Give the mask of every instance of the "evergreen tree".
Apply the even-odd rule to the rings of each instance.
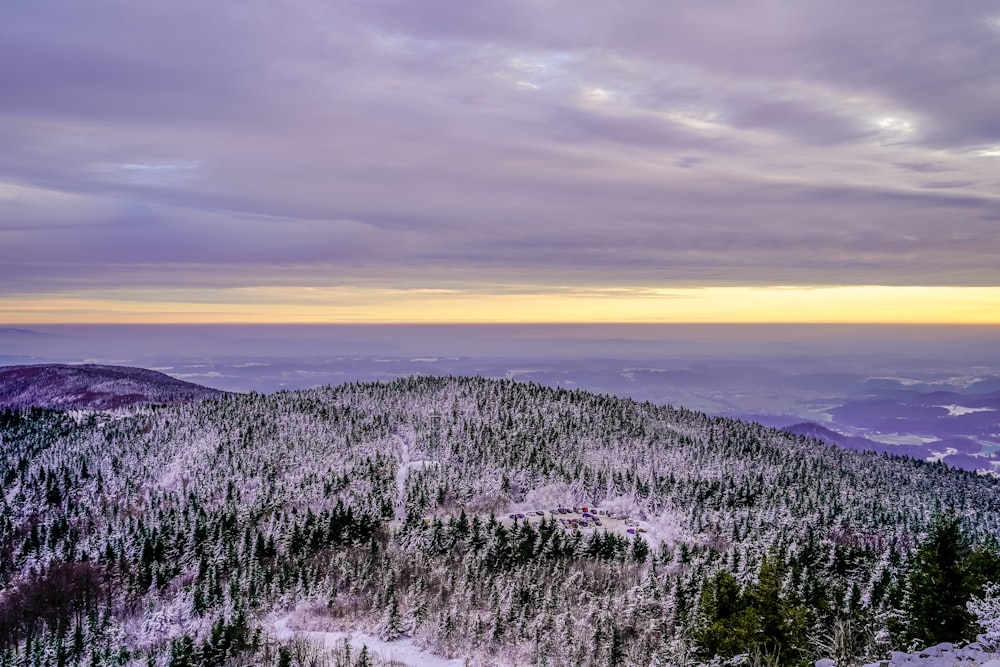
[[[782,583],[784,576],[784,563],[776,553],[763,559],[760,568],[757,586],[751,591],[751,605],[758,614],[761,634],[759,643],[767,654],[780,656],[783,662],[794,663],[804,650],[807,615],[805,608],[795,606],[788,598],[782,595]]]
[[[904,624],[903,639],[908,642],[926,645],[972,639],[973,615],[966,607],[974,591],[975,583],[970,575],[970,558],[973,552],[969,538],[963,531],[960,518],[953,514],[937,514],[926,539],[922,542],[914,556],[906,582],[906,595],[904,603]]]
[[[723,571],[719,573],[705,584],[702,590],[699,606],[700,614],[699,623],[694,636],[700,656],[711,658],[715,656],[729,657],[746,652],[751,644],[759,626],[759,620],[754,610],[750,608],[747,598],[731,573]]]
[[[706,658],[720,657],[728,658],[743,654],[772,656],[783,664],[798,664],[804,653],[808,616],[804,608],[793,604],[782,592],[784,565],[777,553],[762,559],[757,583],[741,590],[733,575],[724,571],[719,573],[704,586],[700,602],[700,618],[694,634],[699,654]]]
[[[185,634],[182,638],[171,641],[169,667],[193,667],[197,662],[196,650],[192,638]]]
[[[982,595],[970,600],[969,608],[977,618],[977,623],[981,631],[977,636],[977,640],[984,649],[990,651],[1000,651],[1000,583],[987,586]]]
[[[390,599],[384,615],[382,626],[380,630],[380,638],[384,640],[391,641],[396,639],[403,634],[403,622],[395,595],[393,595]]]

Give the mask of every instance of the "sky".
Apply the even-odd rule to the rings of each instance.
[[[171,0],[4,0],[0,19],[0,323],[175,322],[900,322],[1000,324],[1000,5],[978,0],[754,0],[697,2],[574,0],[421,0]]]

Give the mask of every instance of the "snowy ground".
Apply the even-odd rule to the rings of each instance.
[[[405,502],[406,495],[405,486],[409,471],[410,457],[409,453],[410,447],[410,443],[413,438],[411,433],[397,434],[400,440],[401,462],[396,474],[397,498],[395,508],[395,516],[396,520],[400,521],[404,518]]]
[[[601,521],[600,527],[591,523],[578,527],[586,536],[593,532],[604,531],[618,534],[630,539],[636,534],[653,544],[658,544],[665,536],[655,529],[650,522],[633,519],[627,517],[613,518],[605,514],[596,514],[589,512]],[[580,520],[583,516],[583,512],[572,511],[561,513],[551,514],[551,508],[537,511],[545,512],[543,516],[528,513],[536,510],[512,512],[498,516],[498,520],[507,525],[513,524],[515,519],[510,518],[512,514],[518,517],[516,521],[524,521],[536,526],[544,519]],[[568,526],[567,530],[577,529]],[[524,517],[520,518],[521,513]]]
[[[865,667],[1000,667],[1000,658],[997,654],[986,651],[974,644],[961,648],[955,648],[952,644],[944,643],[913,653],[893,652],[888,660],[866,664]],[[833,661],[827,660],[821,660],[816,663],[816,667],[833,667]]]
[[[871,440],[884,444],[899,445],[915,445],[917,446],[931,444],[941,439],[934,436],[927,436],[916,434],[884,433],[871,433],[864,436]]]
[[[275,621],[273,625],[276,637],[282,641],[287,641],[295,637],[303,637],[327,649],[338,648],[346,638],[352,649],[359,651],[366,645],[369,652],[380,655],[384,660],[411,667],[462,667],[465,662],[461,659],[448,659],[426,651],[417,646],[411,639],[403,638],[388,642],[362,632],[297,630],[292,628],[294,614],[289,614]]]
[[[991,412],[996,410],[994,408],[986,407],[967,407],[954,404],[937,406],[948,410],[948,416],[958,416],[980,412]]]
[[[410,453],[411,446],[415,441],[415,433],[411,430],[396,434],[400,441],[400,464],[396,473],[396,479],[397,497],[395,505],[395,518],[393,525],[398,525],[405,519],[406,483],[410,470],[419,469],[430,466],[437,465],[437,461],[421,460],[410,460]]]

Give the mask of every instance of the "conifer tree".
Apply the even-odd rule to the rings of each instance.
[[[390,598],[385,613],[380,633],[380,637],[384,640],[391,641],[396,639],[403,634],[403,621],[400,613],[396,596],[393,594]]]
[[[908,642],[926,645],[969,639],[973,620],[972,614],[966,607],[973,592],[968,567],[972,550],[969,538],[963,531],[960,518],[953,514],[937,514],[927,537],[918,548],[906,580],[906,595],[904,605],[905,630],[902,637]]]

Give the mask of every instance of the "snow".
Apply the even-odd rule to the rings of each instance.
[[[178,484],[184,486],[190,477],[190,470],[196,468],[198,461],[205,460],[217,449],[219,442],[218,434],[211,431],[205,431],[200,436],[185,447],[177,449],[171,458],[166,462],[159,477],[156,481],[156,486],[161,489],[170,490],[177,488]]]
[[[648,530],[647,541],[654,545],[662,542],[670,546],[683,542],[692,542],[694,538],[688,530],[683,526],[681,518],[672,512],[664,512],[652,518],[647,522]]]
[[[653,545],[663,542],[671,546],[680,542],[693,542],[694,538],[683,526],[679,517],[670,512],[664,512],[646,520],[637,517],[640,513],[634,501],[604,501],[598,506],[587,506],[590,513],[600,519],[601,526],[590,525],[580,528],[586,535],[595,532],[608,532],[617,534],[629,539],[636,535]],[[571,509],[587,503],[566,500],[571,494],[560,494],[556,491],[563,486],[558,484],[547,487],[543,493],[529,492],[528,501],[511,505],[511,513],[527,513],[525,517],[517,520],[536,526],[547,519],[580,519],[583,513]],[[510,525],[515,521],[506,513],[496,518],[503,524]],[[566,513],[552,514],[551,508],[565,508],[571,510]],[[545,502],[538,503],[538,498],[546,498]],[[536,515],[538,511],[544,512],[542,516]],[[621,518],[613,518],[609,515],[614,515]],[[630,528],[636,532],[629,533]]]
[[[197,378],[206,378],[215,379],[225,377],[234,377],[232,376],[227,376],[217,371],[208,371],[201,373],[171,373],[170,376],[181,380],[187,380]]]
[[[1000,583],[993,583],[988,586],[981,597],[972,599],[968,604],[969,610],[973,612],[977,618],[977,622],[984,632],[977,636],[978,643],[987,649],[1000,650]]]
[[[264,622],[296,646],[319,655],[323,646],[362,645],[411,665],[447,664],[455,655],[499,663],[501,656],[525,665],[538,650],[552,651],[552,663],[584,662],[596,628],[649,615],[651,646],[658,641],[664,655],[682,655],[682,631],[672,592],[699,584],[706,566],[732,568],[739,581],[752,581],[759,557],[790,536],[798,546],[814,542],[807,530],[822,526],[815,543],[844,539],[870,549],[874,557],[848,576],[861,590],[885,571],[897,582],[900,575],[875,558],[890,545],[912,545],[910,529],[877,519],[903,511],[912,525],[926,519],[937,501],[956,499],[969,511],[970,526],[988,530],[996,526],[996,513],[988,511],[996,488],[965,475],[814,447],[756,425],[710,419],[696,413],[484,379],[417,379],[384,386],[349,385],[267,396],[255,395],[202,404],[139,410],[140,416],[106,428],[74,430],[31,460],[11,488],[23,499],[8,498],[5,515],[31,521],[38,509],[95,526],[79,551],[98,555],[134,532],[137,517],[158,531],[163,520],[174,533],[195,536],[198,506],[223,520],[235,515],[238,528],[274,541],[280,568],[290,543],[309,509],[314,517],[344,501],[356,512],[380,516],[389,508],[479,516],[516,498],[533,525],[554,508],[603,508],[601,532],[636,534],[653,543],[698,545],[664,566],[581,557],[562,564],[539,559],[537,567],[496,568],[462,544],[454,551],[476,568],[450,568],[450,555],[440,559],[430,541],[434,530],[389,531],[382,568],[365,568],[365,546],[347,554],[348,571],[323,553],[303,555],[304,577],[289,578],[251,599],[248,588],[224,587],[228,596],[188,628],[190,596],[209,587],[215,572],[199,573],[188,558],[163,592],[153,587],[143,600],[145,613],[123,622],[129,633],[107,641],[113,646],[155,646],[162,665],[168,639],[187,634],[200,643],[218,616],[253,607],[284,610]],[[486,623],[507,613],[516,590],[533,584],[531,606],[523,606],[527,626],[554,628],[542,641],[508,622],[493,654],[482,655],[492,629]],[[210,528],[201,547],[220,571],[254,559],[253,543]],[[442,462],[431,461],[422,438],[431,406],[437,406],[450,435]],[[45,486],[51,471],[68,471],[71,502],[46,506]],[[511,464],[543,443],[569,475],[534,464]],[[473,605],[463,593],[447,599],[439,591],[472,591],[474,586],[497,591],[498,604]],[[30,552],[23,571],[61,556],[66,545]],[[847,533],[841,508],[872,506]],[[299,599],[315,606],[311,613],[275,623]],[[887,606],[872,606],[872,635],[881,632]],[[405,620],[401,639],[386,642],[395,626],[396,610]],[[251,583],[256,571],[235,570],[231,581]],[[500,475],[508,474],[514,494],[498,493]],[[392,581],[391,572],[419,572],[410,582]],[[882,644],[873,639],[863,649],[883,659]],[[444,501],[423,506],[422,497],[436,498],[440,489],[448,490]],[[819,520],[812,512],[830,506],[829,520]],[[863,486],[842,481],[861,477],[872,482]],[[484,530],[490,549],[500,539]],[[710,488],[711,503],[696,500]]]
[[[897,433],[885,434],[871,434],[865,437],[871,440],[885,444],[898,445],[923,445],[939,441],[941,439],[933,436],[925,436],[914,434],[901,434]]]
[[[933,462],[937,463],[942,461],[948,456],[954,455],[959,453],[958,449],[948,447],[950,448],[946,448],[945,452],[934,452],[929,456],[924,459],[929,462]]]
[[[868,381],[877,380],[885,380],[898,382],[904,386],[909,386],[923,384],[924,381],[915,379],[896,376],[876,376],[867,378]]]
[[[341,645],[345,638],[353,649],[360,651],[364,645],[368,647],[369,652],[378,654],[387,661],[410,667],[462,667],[465,662],[461,659],[449,659],[426,651],[417,646],[412,639],[402,638],[391,641],[385,641],[363,632],[355,631],[297,631],[289,626],[293,614],[289,614],[274,622],[275,636],[282,641],[287,641],[297,636],[306,638],[329,649],[333,649]]]
[[[531,374],[539,372],[539,369],[526,368],[524,369],[511,369],[507,370],[506,375],[507,378],[514,379],[521,375]]]
[[[402,522],[405,518],[406,484],[410,469],[422,469],[436,464],[438,462],[425,460],[410,460],[410,445],[417,439],[412,429],[404,433],[397,434],[400,441],[400,451],[401,461],[395,476],[397,492],[397,498],[395,506],[395,520]]]
[[[889,660],[865,664],[864,667],[954,667],[959,664],[968,667],[1000,667],[1000,659],[996,655],[985,650],[979,644],[971,644],[962,648],[955,648],[951,643],[942,643],[913,653],[893,652]],[[820,667],[819,663],[825,661],[820,661],[815,664]]]
[[[954,404],[946,405],[933,406],[948,409],[948,416],[959,416],[972,413],[996,411],[994,408],[985,407],[975,408],[967,407]]]

